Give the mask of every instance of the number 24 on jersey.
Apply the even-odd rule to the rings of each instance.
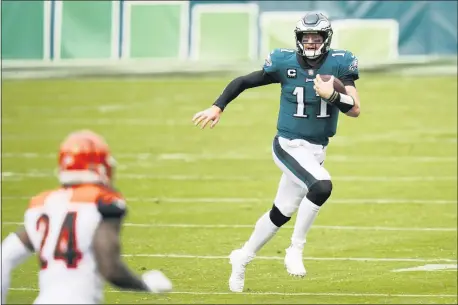
[[[79,262],[82,258],[82,254],[78,248],[76,234],[76,228],[77,212],[68,212],[60,229],[55,248],[52,257],[55,260],[63,260],[67,268],[72,269],[77,268]],[[36,223],[36,227],[37,231],[42,230],[43,236],[41,240],[39,253],[41,269],[46,269],[48,264],[47,260],[43,258],[43,249],[47,242],[50,225],[50,220],[48,214],[41,214]]]

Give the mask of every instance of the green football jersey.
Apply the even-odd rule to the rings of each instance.
[[[358,61],[350,51],[329,49],[329,53],[320,66],[315,69],[303,69],[297,59],[295,50],[289,49],[274,49],[264,63],[263,68],[265,72],[271,75],[281,83],[281,87],[280,106],[277,125],[278,135],[290,139],[304,139],[315,144],[327,145],[330,137],[335,136],[337,125],[339,112],[338,108],[322,100],[313,88],[316,74],[327,75],[333,75],[337,78],[350,78],[354,80],[359,79],[358,65]]]

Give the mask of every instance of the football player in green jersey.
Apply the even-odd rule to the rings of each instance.
[[[294,214],[298,212],[290,245],[286,250],[284,262],[287,271],[290,275],[303,277],[306,273],[302,259],[302,255],[307,233],[322,206],[331,195],[332,185],[330,174],[323,166],[329,138],[335,135],[339,113],[342,112],[351,117],[358,117],[360,113],[360,100],[354,83],[359,77],[357,58],[350,51],[330,49],[333,32],[330,21],[321,13],[309,13],[297,22],[295,30],[296,50],[276,49],[268,56],[262,69],[237,78],[230,82],[223,92],[211,107],[196,114],[193,118],[194,123],[204,128],[209,122],[212,129],[218,122],[225,107],[246,89],[275,83],[281,84],[280,108],[277,124],[277,133],[274,139],[272,152],[275,163],[283,171],[272,208],[259,218],[251,236],[242,248],[234,250],[230,255],[232,271],[229,281],[230,291],[243,292],[246,267],[256,254]],[[334,76],[343,82],[347,94],[337,92],[334,88]],[[329,81],[323,81],[319,75],[333,75]]]

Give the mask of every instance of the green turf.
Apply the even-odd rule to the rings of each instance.
[[[129,201],[129,212],[123,234],[123,252],[127,263],[139,273],[147,269],[160,268],[173,280],[175,294],[160,296],[120,292],[107,286],[106,303],[317,303],[390,304],[457,303],[457,271],[392,272],[392,270],[434,264],[456,264],[457,254],[457,84],[456,77],[421,78],[370,74],[363,74],[357,84],[362,103],[362,115],[357,119],[341,116],[337,135],[331,140],[325,165],[334,179],[334,191],[329,202],[325,205],[309,235],[304,255],[308,276],[303,279],[289,278],[281,262],[291,234],[294,217],[260,253],[247,270],[246,294],[230,294],[227,283],[230,269],[226,256],[246,240],[259,216],[270,208],[281,173],[271,159],[271,143],[274,136],[280,89],[276,85],[248,90],[229,106],[217,128],[203,131],[192,125],[191,116],[213,103],[230,78],[121,79],[96,79],[4,81],[2,91],[2,238],[21,223],[28,196],[57,185],[53,175],[59,143],[67,133],[79,128],[89,128],[104,135],[118,161],[117,184]],[[37,293],[37,261],[32,259],[14,271],[9,303],[31,303]]]

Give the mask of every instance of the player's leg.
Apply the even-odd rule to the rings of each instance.
[[[274,145],[275,151],[274,159],[277,165],[283,170],[286,175],[306,189],[306,195],[300,204],[292,237],[292,245],[286,250],[285,261],[285,266],[287,270],[291,275],[300,276],[304,276],[306,272],[302,260],[302,253],[305,242],[305,237],[316,217],[322,204],[329,198],[332,190],[332,185],[330,175],[320,164],[325,155],[322,147],[318,145],[312,145],[304,141],[291,141],[281,138],[277,138]]]
[[[306,236],[319,211],[321,207],[326,201],[329,197],[331,193],[332,189],[332,182],[329,180],[322,180],[312,186],[307,195],[300,204],[291,240],[291,246],[302,250],[306,242]]]
[[[289,221],[292,216],[297,210],[307,191],[287,177],[287,175],[283,174],[280,180],[276,196],[272,208],[263,215],[258,221],[254,231],[249,240],[244,245],[243,249],[250,253],[257,253],[264,245],[285,223]]]
[[[241,249],[234,250],[230,256],[230,262],[232,265],[232,273],[229,281],[230,291],[239,292],[243,291],[245,273],[245,269],[248,264],[255,256],[258,251],[275,235],[279,228],[289,221],[291,217],[296,211],[305,194],[305,189],[287,177],[287,175],[283,174],[280,181],[275,199],[272,208],[259,218],[256,224],[253,232],[249,239]]]
[[[286,249],[285,262],[285,266],[289,275],[305,277],[306,271],[302,261],[303,254],[303,250],[306,240],[306,236],[319,212],[319,210],[331,193],[332,187],[331,181],[321,180],[311,187],[311,188],[301,203],[298,211],[291,240],[291,245]]]

